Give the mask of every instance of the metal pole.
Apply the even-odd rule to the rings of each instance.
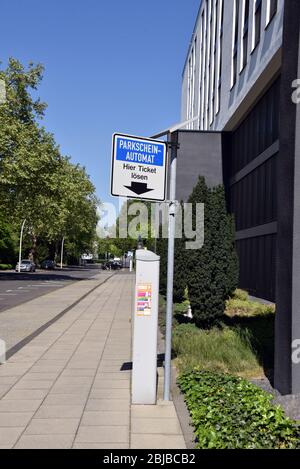
[[[159,219],[158,221],[159,213],[159,203],[156,202],[155,205],[155,234],[154,232],[155,237],[154,246],[154,251],[156,255],[157,253],[157,239],[159,236]],[[158,225],[158,232],[156,232],[156,228]]]
[[[18,273],[22,272],[21,271],[21,264],[22,248],[22,243],[24,227],[26,222],[26,219],[24,219],[24,220],[21,227],[20,237],[19,252],[19,258],[18,269]]]
[[[165,357],[164,388],[164,400],[169,401],[170,397],[171,369],[172,332],[173,308],[173,288],[174,266],[175,228],[176,194],[176,180],[177,158],[177,143],[171,143],[170,179],[169,204],[169,208],[168,251],[167,287],[167,298],[166,321]]]
[[[62,240],[61,251],[61,258],[60,267],[62,270],[63,266],[63,261],[64,245],[64,238],[65,240],[64,236]]]

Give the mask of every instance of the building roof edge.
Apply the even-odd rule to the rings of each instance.
[[[200,0],[199,8],[198,11],[194,26],[190,41],[188,48],[188,52],[187,52],[183,68],[182,73],[182,78],[185,71],[186,66],[188,58],[193,42],[193,40],[195,36],[195,32],[197,27],[200,14],[203,2],[203,0]]]

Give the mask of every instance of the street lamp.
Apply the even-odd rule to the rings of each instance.
[[[62,270],[63,266],[63,260],[64,246],[64,242],[65,238],[63,236],[62,240],[61,249],[61,258],[60,267]]]
[[[20,237],[19,252],[19,258],[18,269],[18,273],[22,272],[21,271],[21,263],[22,249],[22,245],[23,233],[26,221],[26,219],[24,219],[24,220],[21,227]]]

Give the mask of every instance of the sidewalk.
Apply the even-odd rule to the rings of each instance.
[[[6,364],[0,366],[0,448],[105,448],[184,449],[185,445],[180,426],[173,403],[160,401],[157,406],[130,406],[130,391],[131,325],[132,297],[134,280],[134,275],[121,273],[113,276],[95,290],[11,357]],[[39,307],[48,308],[47,296],[39,298],[46,300]]]
[[[102,283],[113,274],[111,272],[101,271],[102,272],[88,279],[74,282],[68,285],[34,299],[0,312],[0,338],[6,342],[7,350],[12,348],[49,322],[71,305],[76,303],[81,298]],[[39,286],[42,290],[43,285]]]

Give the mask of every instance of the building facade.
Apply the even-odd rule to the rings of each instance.
[[[253,295],[277,303],[276,332],[275,381],[279,390],[285,393],[300,391],[300,369],[293,363],[292,354],[295,341],[300,340],[300,301],[297,296],[300,289],[300,253],[298,262],[298,222],[300,218],[300,205],[298,201],[298,165],[300,138],[299,106],[292,98],[296,79],[300,77],[300,2],[296,0],[202,0],[189,47],[182,78],[182,121],[187,122],[186,129],[178,132],[177,139],[180,145],[178,162],[179,166],[177,199],[186,198],[188,181],[191,189],[198,175],[204,175],[210,184],[225,183],[228,207],[235,217],[236,227],[236,241],[240,262],[240,287],[248,290]],[[192,164],[193,174],[189,173]]]

